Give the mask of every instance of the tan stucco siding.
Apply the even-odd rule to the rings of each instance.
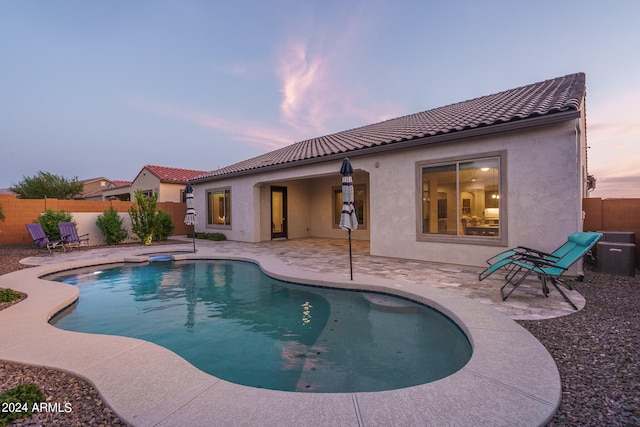
[[[417,147],[349,158],[355,170],[354,181],[367,184],[367,226],[353,232],[354,239],[370,239],[372,255],[396,257],[447,263],[482,266],[485,260],[507,247],[522,245],[551,250],[563,243],[571,232],[582,229],[581,214],[584,161],[581,149],[584,143],[581,133],[577,131],[578,119],[565,122]],[[420,240],[417,219],[420,214],[419,162],[480,157],[497,154],[503,158],[502,207],[502,231],[507,237],[499,247],[495,240],[490,244],[468,244]],[[232,227],[223,231],[229,239],[251,242],[265,241],[271,239],[270,186],[275,185],[288,187],[289,238],[307,237],[343,237],[346,233],[333,225],[333,188],[340,186],[340,159],[331,161],[197,184],[196,189],[196,207],[198,214],[204,218],[196,228],[202,231],[210,231],[206,224],[205,193],[207,189],[228,187],[232,189]]]
[[[503,189],[508,239],[505,246],[525,245],[549,251],[560,245],[571,232],[581,229],[581,200],[579,193],[580,179],[577,175],[577,163],[575,122],[566,122],[533,129],[516,131],[440,145],[435,145],[397,152],[390,152],[383,157],[362,158],[362,163],[352,162],[370,172],[371,194],[371,254],[458,264],[483,266],[485,260],[504,248],[492,246],[417,241],[416,216],[419,212],[416,179],[416,162],[479,156],[489,153],[504,152],[507,158]]]

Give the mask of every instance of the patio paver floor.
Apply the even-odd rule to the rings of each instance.
[[[501,301],[499,289],[502,283],[501,275],[497,273],[481,282],[477,278],[482,268],[449,264],[442,264],[369,255],[369,241],[352,240],[354,279],[364,276],[372,276],[394,280],[407,281],[443,289],[448,289],[488,305],[516,320],[536,320],[564,316],[575,312],[552,286],[548,297],[543,296],[539,281],[534,278],[528,279],[505,301]],[[207,249],[212,249],[229,256],[240,256],[262,254],[270,254],[280,259],[284,264],[315,273],[335,274],[349,276],[348,243],[346,239],[303,238],[256,243],[248,243],[227,241],[215,242],[197,239],[196,246],[199,255]],[[80,250],[65,253],[57,252],[51,256],[23,259],[24,264],[35,265],[44,265],[62,262],[73,262],[96,258],[96,256],[142,253],[146,250],[155,251],[179,252],[192,250],[191,240],[183,236],[174,239],[185,241],[185,245],[100,248]],[[585,304],[585,299],[576,291],[564,290],[580,310]]]

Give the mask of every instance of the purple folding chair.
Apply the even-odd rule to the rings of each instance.
[[[50,254],[55,247],[61,246],[65,252],[66,249],[62,240],[58,240],[50,241],[40,223],[32,223],[30,224],[25,224],[26,227],[32,239],[38,248],[43,248],[45,247],[49,250]]]
[[[89,234],[84,234],[80,236],[78,234],[75,223],[71,222],[59,222],[58,226],[63,244],[66,247],[79,246],[85,242],[88,246],[89,238]]]

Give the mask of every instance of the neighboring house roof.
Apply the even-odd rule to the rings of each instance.
[[[88,199],[97,197],[101,197],[102,190],[108,188],[112,181],[107,178],[103,177],[99,177],[87,179],[78,180],[76,176],[76,181],[83,184],[83,193],[73,198],[78,199]]]
[[[434,109],[295,143],[277,150],[210,172],[192,180],[192,182],[205,181],[225,176],[246,174],[328,160],[343,156],[347,153],[351,156],[385,150],[463,137],[458,133],[488,133],[505,129],[497,126],[514,123],[515,127],[534,125],[529,119],[540,118],[552,122],[579,116],[579,110],[586,91],[586,78],[584,73],[577,73]],[[528,120],[527,125],[521,122]]]
[[[85,199],[90,198],[101,196],[103,190],[98,189],[92,191],[86,192],[82,194],[81,198]]]
[[[97,177],[95,178],[85,179],[78,181],[86,184],[97,182],[99,181],[112,182],[112,181],[107,178],[103,177]]]
[[[163,183],[185,184],[192,179],[207,173],[207,171],[185,169],[151,165],[145,165],[143,169],[147,169]]]
[[[132,181],[118,180],[113,180],[112,182],[112,186],[108,188],[109,190],[112,189],[122,187],[130,186],[132,185]]]

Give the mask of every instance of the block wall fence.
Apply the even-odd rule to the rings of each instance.
[[[112,201],[102,201],[46,199],[18,199],[14,194],[0,194],[0,204],[6,220],[0,223],[0,244],[31,244],[32,241],[24,224],[35,222],[41,213],[48,209],[70,212],[78,226],[79,234],[89,233],[90,245],[99,245],[104,244],[103,236],[96,224],[97,217],[112,206],[123,216],[125,229],[131,230],[128,210],[136,202]],[[158,210],[166,211],[173,218],[174,230],[173,235],[184,235],[193,229],[183,223],[186,212],[186,204],[173,202],[158,202]],[[135,235],[129,238],[134,242]]]
[[[103,243],[101,233],[95,224],[97,217],[112,206],[122,215],[130,231],[130,226],[128,210],[135,202],[108,201],[65,200],[51,199],[17,199],[15,195],[9,194],[0,194],[0,201],[6,221],[0,223],[0,244],[28,244],[32,242],[24,224],[34,222],[45,209],[64,210],[73,214],[74,218],[78,223],[79,234],[90,233],[90,243],[95,246]],[[636,255],[636,265],[640,265],[640,199],[611,199],[587,198],[582,201],[585,214],[583,227],[584,231],[630,231],[635,233]],[[192,230],[190,226],[186,226],[183,222],[186,211],[186,204],[173,202],[158,202],[158,209],[168,212],[171,216],[175,227],[173,235],[183,235]]]
[[[612,231],[635,232],[635,258],[636,266],[640,266],[640,199],[610,199],[588,198],[583,200],[583,209],[585,212],[585,220],[583,225],[584,231]]]

